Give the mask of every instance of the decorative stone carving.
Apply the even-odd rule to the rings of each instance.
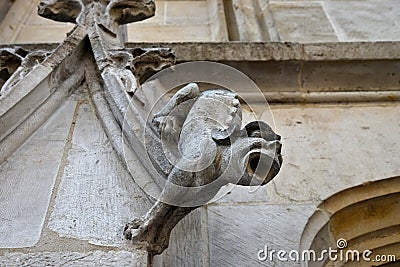
[[[105,1],[73,0],[69,1],[63,0],[42,0],[38,7],[38,15],[57,21],[77,23],[78,27],[86,30],[94,55],[97,64],[106,83],[107,88],[109,83],[117,91],[121,91],[120,89],[128,93],[133,93],[141,84],[145,80],[161,69],[171,66],[175,63],[175,57],[171,50],[160,48],[144,49],[140,48],[132,49],[125,49],[118,25],[144,20],[155,15],[155,4],[153,0],[117,0]],[[111,99],[111,102],[125,101],[120,99]],[[114,112],[123,113],[124,107]],[[119,114],[115,116],[120,118],[124,114]],[[120,93],[118,93],[120,98],[124,98]],[[126,106],[127,103],[121,105]]]
[[[265,123],[261,121],[252,121],[241,130],[241,105],[236,93],[223,89],[208,90],[201,93],[197,84],[192,83],[179,90],[170,100],[154,117],[149,127],[158,134],[160,140],[158,145],[167,149],[163,155],[157,152],[149,155],[155,164],[161,164],[168,160],[174,165],[168,176],[166,185],[162,192],[161,196],[148,213],[141,219],[137,219],[126,225],[125,230],[125,237],[141,244],[154,254],[160,254],[168,245],[170,233],[174,226],[189,213],[198,207],[198,201],[205,203],[213,198],[222,186],[231,183],[247,186],[256,185],[263,185],[270,181],[279,171],[282,163],[280,137]],[[170,157],[167,159],[160,159],[160,156]],[[147,151],[156,151],[149,147]]]
[[[0,88],[1,88],[17,69],[21,64],[24,55],[21,55],[21,53],[17,53],[14,49],[4,48],[6,49],[0,49]],[[26,51],[21,49],[24,53],[26,56]]]
[[[0,49],[0,95],[4,94],[14,85],[29,73],[32,69],[43,61],[44,61],[47,56],[51,54],[51,52],[38,50],[33,52],[29,52],[19,47],[14,48],[6,48]]]
[[[175,64],[175,56],[171,50],[172,49],[162,48],[147,49],[137,48],[132,50],[133,59],[130,63],[130,68],[137,78],[140,84],[152,76],[159,71],[163,69],[171,66]]]
[[[77,0],[44,0],[39,3],[38,8],[38,14],[43,17],[53,20],[61,22],[67,22],[76,23],[76,20],[81,12],[82,8],[82,2]]]
[[[155,12],[155,3],[151,0],[117,0],[99,1],[77,0],[42,0],[38,7],[38,13],[39,15],[56,21],[78,23],[77,20],[80,16],[80,15],[93,8],[97,2],[102,8],[102,11],[96,15],[101,16],[103,15],[110,16],[114,22],[120,25],[143,20],[154,16]]]
[[[74,32],[86,32],[99,73],[103,81],[104,95],[97,96],[106,100],[107,105],[99,104],[112,112],[114,122],[109,124],[109,117],[105,118],[104,125],[111,138],[120,138],[122,131],[132,146],[136,130],[147,131],[148,140],[143,143],[145,149],[160,175],[165,179],[161,196],[143,218],[127,224],[124,232],[125,237],[141,245],[153,255],[162,253],[168,245],[170,233],[174,226],[191,211],[213,199],[221,187],[229,183],[248,186],[266,184],[278,173],[282,162],[280,138],[267,124],[260,121],[251,122],[242,128],[240,99],[237,94],[225,89],[216,89],[200,92],[198,85],[192,83],[179,90],[159,112],[149,121],[139,116],[136,125],[127,133],[123,126],[131,97],[141,106],[149,104],[140,86],[145,80],[158,71],[175,63],[175,57],[169,49],[125,49],[118,25],[145,19],[155,15],[155,5],[153,0],[100,1],[78,0],[43,0],[39,6],[39,14],[44,17],[59,21],[76,22],[77,26]],[[118,154],[123,155],[121,144],[111,140]],[[141,112],[137,106],[137,115]]]
[[[118,72],[123,81],[123,87],[128,93],[132,93],[145,81],[159,71],[175,64],[175,56],[171,50],[167,48],[152,48],[146,49],[140,48],[136,48],[131,50],[126,49],[126,50],[109,51],[108,55],[112,62],[113,68],[115,68],[115,72]],[[133,79],[127,69],[131,71],[135,78]]]

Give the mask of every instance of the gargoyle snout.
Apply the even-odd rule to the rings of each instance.
[[[254,149],[248,152],[245,158],[245,174],[249,179],[249,185],[263,185],[269,182],[272,178],[276,176],[281,168],[282,158],[280,154],[281,147],[281,143],[279,141],[275,141],[266,148]]]
[[[245,173],[239,183],[243,185],[264,185],[274,178],[279,173],[282,163],[282,158],[281,151],[282,145],[280,141],[281,140],[281,136],[275,133],[269,125],[261,121],[253,121],[245,126],[245,132],[249,141],[252,144],[243,161]]]

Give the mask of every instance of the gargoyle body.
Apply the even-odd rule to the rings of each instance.
[[[167,181],[159,199],[143,218],[135,220],[125,226],[125,237],[145,246],[153,254],[161,254],[168,246],[170,233],[175,225],[189,213],[193,210],[213,199],[221,187],[229,183],[247,186],[267,184],[279,171],[282,163],[280,137],[266,123],[259,121],[253,121],[242,128],[242,114],[241,105],[237,94],[225,89],[216,89],[200,92],[197,84],[192,83],[179,90],[170,100],[153,118],[149,125],[159,138],[165,157],[173,166],[172,170],[167,174]],[[155,158],[161,155],[149,155]]]

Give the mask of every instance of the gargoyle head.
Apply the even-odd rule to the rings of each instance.
[[[224,182],[248,186],[257,186],[266,184],[279,173],[282,162],[280,136],[276,134],[268,124],[262,121],[252,121],[242,128],[242,109],[239,97],[236,93],[225,89],[213,89],[200,92],[198,86],[194,83],[188,85],[177,92],[168,104],[154,117],[153,122],[159,130],[162,143],[169,161],[179,169],[194,173],[197,177],[195,183],[185,185],[190,187],[206,185],[211,182],[219,180],[218,185]],[[205,200],[213,197],[210,190],[210,198],[206,196]]]
[[[243,130],[248,138],[245,142],[250,142],[250,147],[248,147],[247,152],[241,160],[239,164],[242,164],[243,174],[238,183],[240,185],[252,186],[265,184],[272,180],[279,172],[282,164],[281,145],[281,137],[274,132],[269,125],[262,121],[253,121],[247,124]],[[239,144],[234,145],[240,145],[240,142],[243,147],[243,141],[239,140]]]

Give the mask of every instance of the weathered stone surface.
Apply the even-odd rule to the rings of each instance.
[[[314,4],[304,4],[280,3],[278,4],[270,4],[270,9],[274,19],[276,30],[279,33],[280,41],[289,42],[298,42],[302,43],[317,42],[328,42],[337,41],[338,39],[334,30],[320,3]]]
[[[134,182],[116,155],[90,105],[86,103],[82,103],[79,108],[71,145],[67,158],[68,163],[65,167],[61,178],[61,182],[56,196],[54,208],[51,215],[48,227],[62,236],[71,237],[89,241],[96,244],[111,245],[121,245],[125,242],[122,235],[124,224],[133,217],[143,215],[146,209],[150,204],[140,189],[135,186]]]
[[[126,47],[143,47],[150,46],[171,48],[179,61],[198,61],[202,60],[219,61],[287,61],[291,60],[320,61],[360,60],[375,60],[384,59],[391,60],[400,58],[400,42],[366,42],[342,43],[338,42],[297,44],[299,43],[271,43],[267,42],[261,43],[236,43],[238,42],[222,43],[209,42],[197,43],[193,42],[183,43],[176,42],[170,43],[166,43],[158,40],[150,43],[140,43],[136,42],[128,43]]]
[[[69,36],[68,44],[59,49],[44,62],[39,64],[35,62],[36,53],[32,53],[23,60],[22,64],[7,81],[8,86],[4,85],[2,89],[5,93],[0,98],[0,141],[1,145],[0,162],[2,162],[8,157],[36,130],[51,116],[67,98],[70,93],[81,83],[84,76],[84,71],[77,71],[84,66],[80,65],[76,65],[81,56],[78,44],[81,39],[76,36]],[[42,53],[38,53],[39,58],[43,58]]]
[[[398,18],[400,11],[400,2],[396,1],[325,1],[324,5],[337,31],[338,35],[340,41],[396,41],[400,40],[400,23]]]
[[[181,221],[177,225],[172,231],[169,246],[162,255],[158,255],[154,257],[154,267],[158,267],[163,266],[167,267],[172,266],[205,266],[208,261],[208,245],[207,240],[205,237],[208,225],[204,218],[207,211],[205,207],[202,207],[192,212]]]
[[[56,180],[64,149],[67,137],[71,124],[76,104],[74,101],[69,101],[37,131],[31,139],[26,143],[2,165],[0,167],[0,244],[0,248],[31,247],[39,240],[49,204],[54,184]]]
[[[293,1],[283,0],[231,1],[233,13],[237,14],[237,21],[224,18],[227,16],[222,7],[222,1],[157,1],[156,16],[136,25],[128,25],[127,30],[129,41],[153,42],[190,41],[223,41],[228,39],[227,28],[240,28],[241,39],[231,35],[231,40],[266,41],[266,40],[279,41],[321,42],[338,40],[342,42],[355,41],[396,41],[400,39],[398,28],[397,15],[399,11],[399,4],[395,1],[376,1],[372,0],[356,1],[327,0],[318,2],[309,0]],[[0,42],[5,43],[19,42],[24,43],[47,42],[45,41],[60,42],[64,39],[66,33],[73,28],[72,23],[65,24],[40,19],[36,12],[36,6],[40,1],[32,1],[28,4],[23,0],[16,0],[5,17],[1,25]],[[137,6],[138,2],[124,1],[111,1],[109,10],[116,21],[121,24],[136,21],[140,18],[150,17],[153,8],[148,8],[147,12],[135,14],[133,6]],[[60,5],[55,9],[48,11],[48,17],[52,14],[55,19],[74,22],[80,11],[80,6],[71,4],[64,11],[63,16],[60,11],[55,15],[55,10],[61,11]]]
[[[267,186],[259,187],[249,187],[234,185],[226,185],[231,188],[232,188],[227,194],[215,201],[215,203],[222,204],[234,204],[255,203],[267,203],[270,199],[268,191]]]
[[[263,61],[257,62],[249,62],[227,61],[222,62],[241,71],[250,77],[259,87],[261,91],[266,92],[270,91],[283,92],[291,92],[299,90],[299,83],[298,78],[300,74],[301,66],[301,62],[293,62],[283,61],[274,62],[276,61],[268,62]],[[237,93],[246,93],[246,90],[242,90],[239,88]]]
[[[331,92],[338,91],[369,91],[398,90],[400,78],[400,61],[392,60],[394,61],[377,61],[366,64],[365,61],[345,62],[328,62],[324,64],[320,64],[317,62],[306,62],[303,66],[300,79],[301,79],[300,91],[304,92],[317,91],[327,91]]]
[[[204,60],[215,61],[294,61],[302,60],[307,61],[350,61],[348,62],[360,60],[395,60],[400,58],[400,43],[396,42],[360,42],[342,43],[338,42],[326,43],[313,43],[305,44],[283,43],[218,43],[212,42],[196,43],[192,42],[184,43],[165,43],[161,42],[147,43],[135,43],[126,43],[127,48],[148,47],[170,48],[180,61],[200,61]],[[52,50],[58,46],[55,44],[38,44],[27,44],[19,45],[26,50],[32,50],[36,49],[43,50]],[[0,47],[8,47],[5,45],[0,45]]]
[[[270,201],[274,203],[284,202],[289,203],[307,201],[318,201],[326,198],[346,188],[370,181],[396,176],[400,173],[400,164],[398,160],[400,126],[399,122],[400,112],[398,103],[382,105],[326,105],[294,106],[288,107],[276,105],[271,106],[278,132],[282,134],[284,164],[280,173],[268,188]]]
[[[62,42],[66,35],[74,26],[70,23],[65,23],[55,22],[42,18],[37,15],[37,5],[40,0],[29,1],[19,0],[15,0],[4,18],[0,23],[1,32],[0,33],[0,43],[25,43]]]
[[[0,256],[0,266],[7,266],[11,267],[22,266],[72,266],[124,266],[147,267],[147,256],[145,252],[141,251],[135,251],[131,252],[125,251],[112,251],[108,252],[100,251],[94,251],[90,252],[64,252],[60,253],[54,252],[42,252],[25,254],[23,253],[7,253],[3,256]]]
[[[256,254],[266,246],[271,250],[284,250],[289,251],[293,249],[298,249],[298,246],[303,228],[314,209],[314,205],[243,205],[239,206],[208,206],[208,228],[209,234],[210,266],[299,266],[299,263],[274,261],[273,263],[266,261],[259,261]]]
[[[222,4],[222,0],[212,1],[156,1],[157,8],[155,17],[140,23],[132,24],[127,26],[128,40],[134,42],[141,41],[145,42],[174,41],[220,41],[227,40],[227,33]]]
[[[144,146],[155,169],[163,171],[168,180],[163,186],[163,191],[153,206],[143,218],[134,220],[125,227],[125,236],[137,243],[143,243],[147,249],[155,254],[160,254],[168,245],[170,233],[177,223],[193,210],[211,200],[217,193],[221,186],[231,183],[247,186],[259,186],[267,184],[279,172],[282,160],[280,153],[280,136],[275,133],[267,123],[254,120],[248,123],[242,129],[242,110],[240,102],[236,93],[223,89],[212,89],[201,92],[197,84],[191,83],[179,90],[151,119],[145,126],[149,131],[142,130],[147,138],[142,145],[138,144],[131,145],[135,152],[142,157],[143,166],[152,166],[146,160],[144,153],[139,147]],[[127,125],[134,125],[132,129],[139,141],[141,136],[138,124],[135,120],[135,115],[126,114]],[[131,108],[137,113],[147,107],[143,103],[140,107],[133,99]],[[158,136],[152,137],[151,132],[156,132]],[[153,177],[154,181],[159,177]]]
[[[235,37],[234,41],[249,41],[258,42],[267,40],[264,30],[261,26],[259,14],[260,11],[255,1],[249,0],[233,0],[226,3],[226,5],[232,5],[232,11],[234,19],[229,22],[235,25],[230,25],[231,28],[237,28],[237,36],[230,36]]]
[[[144,83],[147,79],[163,69],[171,66],[175,64],[176,58],[171,49],[148,49],[148,50],[137,48],[131,51],[133,58],[129,64],[132,71],[139,83],[140,84]]]
[[[0,21],[2,20],[7,12],[11,6],[12,5],[12,1],[10,0],[5,0],[0,3]]]

